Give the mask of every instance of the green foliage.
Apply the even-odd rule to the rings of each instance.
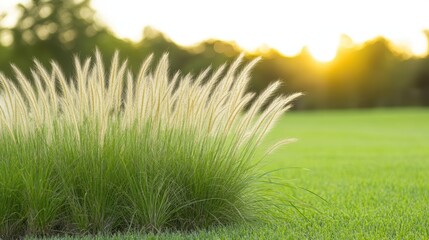
[[[280,201],[295,199],[282,196],[270,200],[270,185],[262,183],[267,180],[256,161],[255,150],[280,116],[290,108],[290,102],[301,94],[280,96],[267,103],[280,84],[273,83],[250,104],[254,94],[245,92],[250,72],[257,60],[241,67],[242,58],[237,59],[228,69],[225,65],[209,74],[209,68],[195,78],[189,75],[169,77],[167,55],[163,56],[156,67],[151,71],[152,56],[142,63],[139,73],[135,78],[115,53],[109,68],[105,68],[101,55],[98,51],[92,61],[89,57],[83,63],[76,57],[74,79],[68,82],[57,64],[53,62],[50,71],[36,61],[31,81],[15,67],[16,84],[0,74],[4,102],[0,107],[0,189],[2,195],[0,199],[0,237],[7,238],[26,235],[45,236],[59,233],[80,234],[112,233],[133,230],[152,232],[175,230],[186,231],[240,222],[274,218],[267,212],[283,213],[282,209],[272,210],[270,203],[286,208]]]
[[[293,112],[279,122],[264,143],[269,145],[279,139],[284,137],[284,133],[299,137],[299,141],[275,152],[266,159],[272,163],[265,169],[285,169],[274,173],[277,177],[294,182],[297,186],[303,186],[320,194],[328,203],[318,200],[314,195],[298,192],[301,198],[316,207],[321,212],[305,211],[305,219],[296,214],[289,214],[286,219],[270,224],[236,225],[187,233],[140,234],[136,233],[120,234],[109,236],[98,235],[97,239],[206,239],[411,239],[429,239],[429,233],[429,182],[426,177],[429,170],[429,150],[428,146],[429,127],[427,123],[429,112],[424,109],[396,109],[392,110],[376,110],[315,112]],[[289,190],[277,186],[277,191],[283,194],[289,194]],[[93,236],[79,239],[93,239]],[[77,239],[75,238],[54,238],[58,239]]]

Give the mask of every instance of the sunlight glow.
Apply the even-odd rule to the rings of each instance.
[[[353,43],[359,44],[378,36],[386,37],[394,43],[398,49],[406,53],[421,56],[427,54],[428,42],[422,31],[429,28],[429,15],[427,11],[429,7],[429,0],[399,0],[395,1],[385,0],[332,0],[318,1],[312,0],[290,1],[266,0],[238,1],[218,0],[209,4],[204,1],[193,0],[171,1],[167,0],[147,1],[124,0],[118,1],[92,0],[91,4],[98,13],[97,17],[108,26],[119,36],[135,41],[141,40],[144,26],[151,26],[166,34],[177,43],[183,45],[192,45],[210,38],[228,41],[233,41],[247,50],[255,50],[264,46],[269,46],[277,49],[287,56],[297,55],[305,45],[316,60],[325,62],[331,60],[335,57],[342,33],[348,35]],[[0,12],[6,9],[1,6],[9,6],[13,3],[25,2],[29,0],[0,0]]]
[[[279,49],[285,55],[292,56],[298,54],[305,45],[315,59],[322,62],[331,61],[336,55],[342,34],[347,34],[356,43],[361,43],[377,36],[383,36],[389,38],[402,50],[411,54],[424,55],[427,51],[427,39],[422,33],[423,28],[429,29],[429,14],[424,10],[429,8],[429,1],[421,0],[403,0],[393,1],[383,0],[375,1],[363,0],[287,1],[266,0],[262,1],[248,1],[244,4],[240,1],[219,0],[210,5],[196,0],[170,1],[162,0],[149,2],[128,0],[114,1],[93,0],[93,7],[99,11],[99,17],[109,25],[120,36],[136,40],[141,39],[143,26],[150,25],[165,33],[178,43],[184,45],[191,45],[209,38],[215,38],[228,41],[234,41],[247,50],[254,50],[266,45]],[[127,12],[127,17],[123,17],[119,12]]]
[[[426,37],[423,32],[417,33],[413,33],[411,32],[405,35],[410,37],[404,38],[398,37],[396,41],[394,39],[393,41],[395,44],[401,48],[405,49],[410,53],[417,56],[423,56],[427,54],[428,50],[428,42]]]
[[[338,49],[339,43],[339,37],[337,38],[321,36],[320,37],[311,39],[311,41],[308,45],[308,49],[310,53],[314,58],[315,59],[320,62],[328,62],[334,59],[336,55]]]

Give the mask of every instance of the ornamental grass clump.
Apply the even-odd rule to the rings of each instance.
[[[69,80],[54,61],[47,70],[37,60],[29,78],[13,66],[16,76],[15,82],[0,74],[0,87],[4,101],[0,106],[0,238],[11,238],[25,235],[42,236],[61,234],[90,234],[135,231],[191,230],[262,218],[264,212],[271,207],[264,189],[263,174],[254,160],[257,147],[279,117],[290,107],[289,103],[299,95],[272,97],[280,84],[275,82],[257,96],[246,91],[250,72],[257,60],[241,67],[242,57],[238,58],[230,67],[223,66],[213,71],[208,69],[196,77],[177,74],[169,78],[167,54],[162,57],[156,67],[152,68],[152,56],[146,58],[136,76],[128,70],[126,61],[121,62],[116,52],[109,67],[105,67],[98,50],[94,58],[81,61],[75,57],[75,73]]]

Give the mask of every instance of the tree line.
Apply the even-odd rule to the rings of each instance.
[[[119,50],[123,58],[127,58],[131,67],[136,70],[147,55],[152,53],[157,57],[166,52],[170,53],[170,70],[172,74],[179,70],[183,73],[197,74],[208,66],[215,68],[225,62],[230,62],[244,51],[234,43],[217,40],[207,40],[191,47],[179,46],[158,30],[148,27],[142,31],[142,39],[138,42],[133,42],[119,38],[112,33],[108,27],[94,20],[94,11],[89,4],[90,0],[75,1],[71,0],[56,1],[52,0],[33,0],[25,5],[19,5],[20,16],[14,27],[4,27],[0,15],[0,71],[12,79],[14,75],[9,63],[14,64],[28,74],[35,58],[47,65],[52,58],[58,62],[67,74],[73,74],[73,55],[77,54],[81,58],[93,55],[96,46],[102,53],[108,62],[115,50]],[[296,102],[295,109],[361,108],[413,106],[429,106],[429,56],[416,58],[404,55],[395,51],[388,40],[380,37],[367,42],[362,45],[339,49],[335,59],[327,64],[315,61],[305,48],[295,57],[286,57],[273,48],[245,54],[246,62],[261,55],[261,62],[255,67],[248,91],[259,92],[273,81],[280,80],[284,83],[279,94],[288,94],[294,92],[303,92],[307,95]]]

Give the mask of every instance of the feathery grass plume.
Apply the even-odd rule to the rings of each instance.
[[[94,58],[74,59],[75,74],[68,80],[57,63],[51,62],[50,71],[37,61],[29,79],[15,67],[16,85],[0,73],[0,86],[4,100],[0,107],[0,238],[16,237],[28,234],[45,236],[58,233],[81,234],[108,233],[133,229],[140,231],[189,230],[261,218],[270,209],[263,174],[255,163],[255,150],[276,121],[290,106],[290,102],[300,95],[280,96],[271,101],[273,94],[281,85],[277,82],[272,84],[256,98],[254,93],[245,92],[250,79],[250,71],[259,59],[252,61],[239,70],[243,60],[243,54],[228,68],[224,65],[216,70],[207,69],[197,76],[176,74],[170,79],[167,53],[163,56],[153,71],[149,70],[153,59],[152,54],[143,63],[136,77],[128,70],[126,61],[121,61],[116,51],[107,70],[97,49]],[[288,141],[284,141],[275,145],[269,152]]]

